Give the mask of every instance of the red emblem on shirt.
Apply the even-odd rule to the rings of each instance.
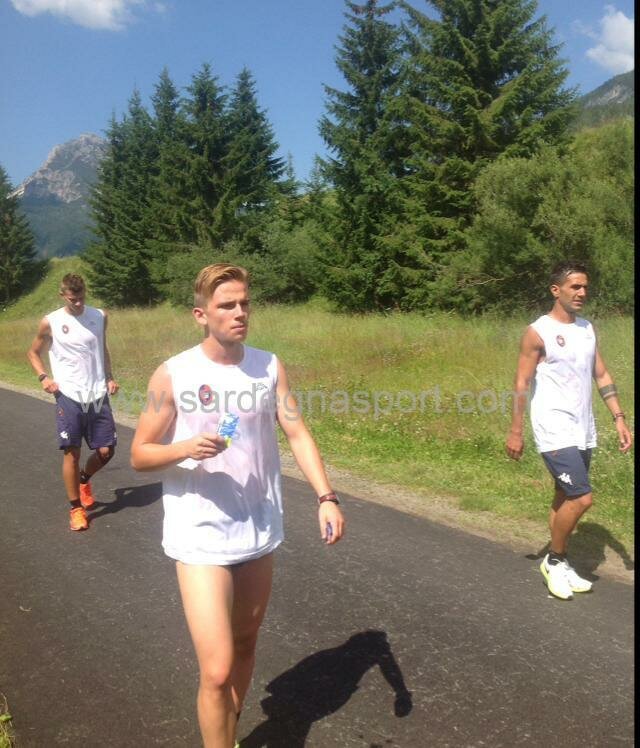
[[[65,323],[62,327],[62,332],[66,334],[69,332],[69,328]]]
[[[200,401],[202,405],[208,405],[211,401],[213,397],[213,393],[211,388],[208,384],[204,384],[199,387],[198,396]]]
[[[559,346],[563,347],[565,344],[565,340],[563,336],[561,335],[557,335],[556,337],[556,341]]]

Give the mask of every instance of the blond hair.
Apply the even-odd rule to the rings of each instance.
[[[69,273],[62,278],[60,286],[60,293],[63,294],[67,292],[71,292],[77,294],[84,292],[86,289],[84,279],[79,274]]]
[[[217,287],[226,282],[231,281],[238,281],[248,285],[249,281],[249,275],[246,269],[226,263],[217,263],[204,267],[199,273],[194,284],[194,306],[199,307],[204,307],[214,293]]]

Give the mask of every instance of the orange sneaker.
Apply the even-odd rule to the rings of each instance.
[[[70,510],[70,529],[77,531],[84,530],[88,529],[88,522],[87,517],[85,511],[82,507],[78,507]]]
[[[91,483],[87,482],[86,484],[80,484],[80,500],[81,504],[84,509],[88,509],[92,508],[95,503],[95,499],[92,492]]]

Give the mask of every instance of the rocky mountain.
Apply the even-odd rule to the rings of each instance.
[[[54,147],[41,167],[18,187],[14,193],[20,197],[21,208],[28,218],[35,237],[38,254],[43,257],[74,255],[83,249],[92,236],[88,199],[91,185],[95,182],[98,166],[107,149],[106,141],[95,134],[85,133],[75,139]]]
[[[581,97],[579,103],[581,110],[576,122],[576,126],[579,130],[584,127],[592,127],[622,116],[634,116],[634,70],[610,79],[593,91]]]

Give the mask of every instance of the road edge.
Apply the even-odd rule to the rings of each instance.
[[[335,490],[339,493],[348,494],[359,500],[385,505],[407,514],[423,518],[435,523],[451,527],[509,548],[534,560],[540,558],[548,540],[548,530],[545,524],[527,520],[515,520],[487,512],[475,512],[458,508],[455,497],[413,492],[400,486],[382,484],[353,475],[326,462],[326,467]],[[604,548],[604,561],[600,560],[596,568],[598,574],[610,579],[628,584],[634,584],[634,570],[626,568],[622,559],[609,548]],[[0,380],[0,388],[42,400],[51,402],[51,396],[42,391],[10,383]],[[283,475],[300,480],[305,480],[290,452],[281,450],[281,466]],[[135,429],[137,418],[114,409],[114,420],[120,425]]]

